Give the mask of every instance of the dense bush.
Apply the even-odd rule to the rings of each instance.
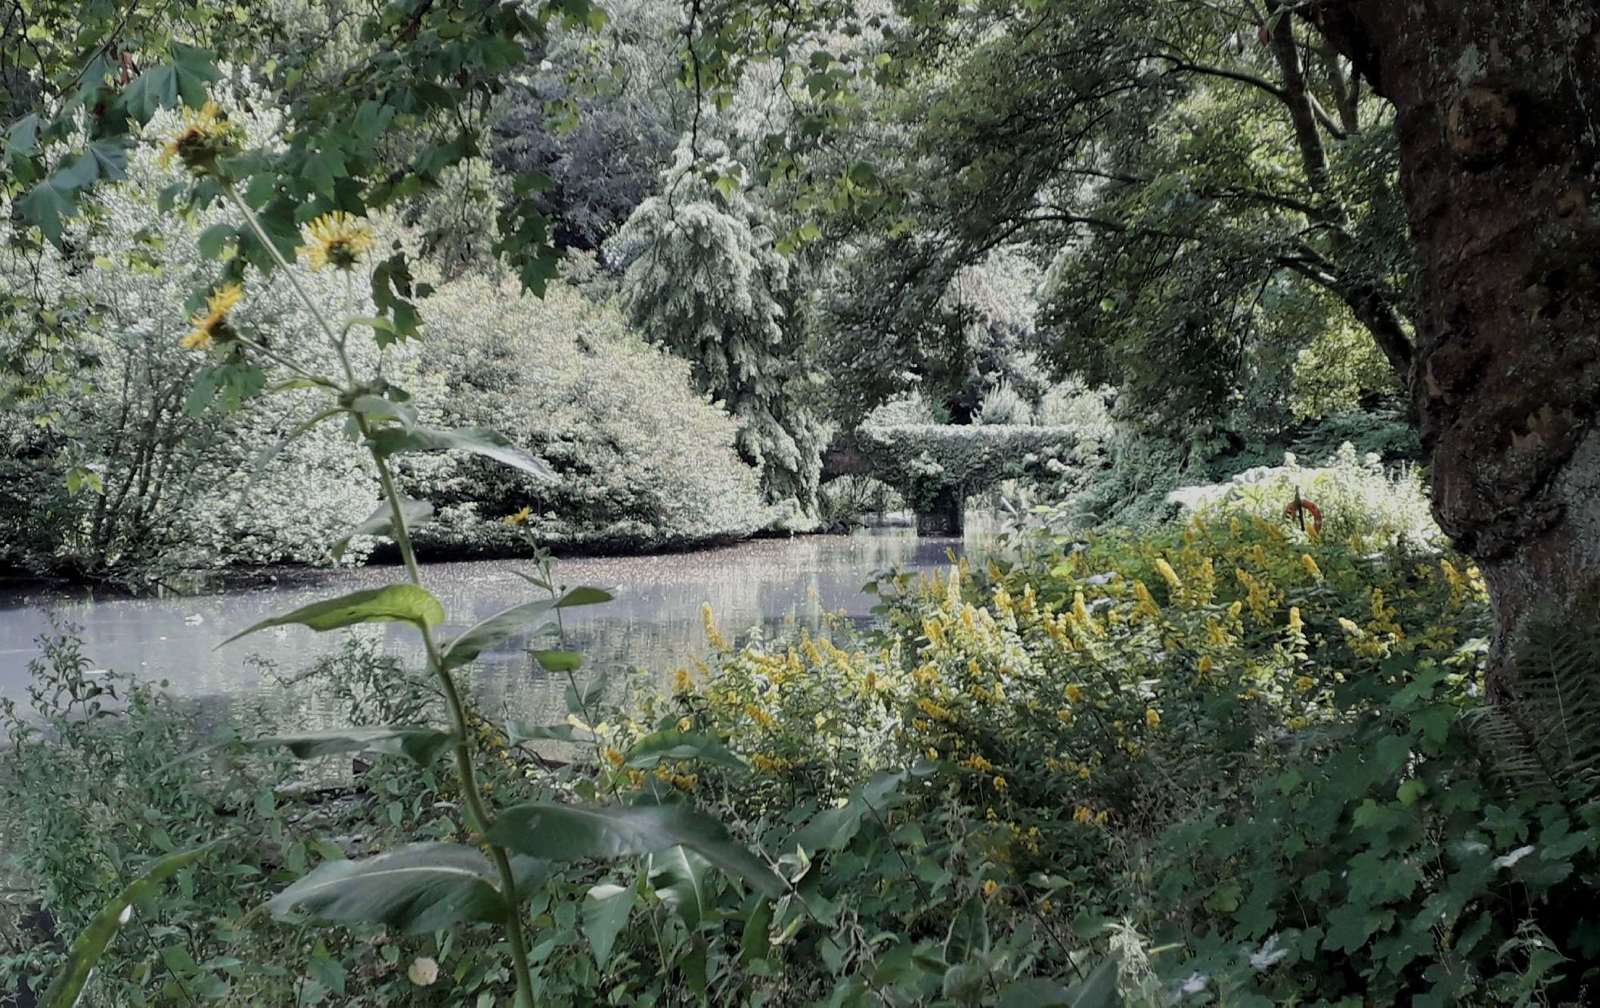
[[[760,527],[766,518],[756,490],[757,473],[734,454],[735,422],[690,388],[687,364],[650,347],[630,331],[616,309],[592,304],[570,286],[553,283],[542,300],[518,296],[512,288],[481,279],[464,279],[442,287],[421,306],[430,326],[421,366],[431,383],[417,394],[423,412],[449,426],[495,428],[550,465],[559,478],[549,483],[466,456],[408,459],[401,472],[413,495],[431,500],[440,514],[417,531],[420,545],[457,552],[486,553],[522,550],[528,534],[547,545],[640,549],[742,537]],[[529,508],[523,529],[511,528],[502,519]]]
[[[1121,988],[1132,1004],[1449,1003],[1521,1004],[1534,997],[1582,999],[1597,925],[1571,895],[1600,863],[1600,839],[1583,764],[1553,746],[1557,764],[1575,768],[1555,787],[1531,757],[1497,765],[1479,729],[1478,667],[1488,623],[1480,585],[1456,557],[1395,547],[1383,531],[1308,537],[1261,517],[1225,513],[1149,535],[1101,537],[1066,552],[1053,547],[943,579],[883,581],[889,633],[842,647],[810,638],[731,651],[714,630],[711,663],[679,673],[673,699],[646,703],[646,716],[682,716],[685,728],[721,736],[757,770],[755,778],[701,773],[692,786],[722,795],[743,821],[783,819],[785,810],[854,806],[874,773],[921,765],[932,782],[877,787],[880,816],[860,819],[823,859],[814,893],[846,935],[883,933],[883,955],[961,915],[962,898],[982,899],[987,929],[1046,971],[1065,968],[1049,934],[1121,951]],[[920,884],[904,884],[876,860],[897,855]],[[1594,654],[1579,648],[1567,684],[1592,671]],[[1594,733],[1570,710],[1559,723],[1588,740]],[[840,958],[814,939],[811,947],[824,961]],[[1585,761],[1600,745],[1586,740],[1577,751]],[[881,889],[841,880],[879,877]]]
[[[199,253],[199,236],[226,216],[220,209],[181,216],[154,214],[160,191],[181,176],[181,167],[164,167],[157,149],[147,146],[133,151],[126,181],[99,190],[87,216],[70,226],[67,252],[48,246],[32,251],[8,238],[0,258],[0,292],[32,306],[0,327],[0,354],[19,366],[0,387],[0,560],[41,572],[160,581],[180,571],[246,563],[326,561],[327,544],[370,511],[357,455],[335,427],[318,427],[255,470],[262,453],[312,413],[306,393],[289,394],[233,414],[217,406],[247,390],[228,383],[229,372],[208,368],[204,357],[178,346],[198,305],[184,302],[213,281],[216,267]],[[281,283],[249,288],[235,313],[240,323],[280,347],[323,359],[306,337],[310,321]],[[265,112],[237,120],[251,132],[269,133],[278,124]],[[308,273],[301,280],[337,299],[343,286]],[[154,137],[173,130],[171,116],[162,115],[149,128]]]
[[[683,801],[714,810],[787,878],[785,896],[758,897],[683,848],[550,870],[531,889],[535,983],[552,1002],[658,1003],[684,993],[737,1004],[1062,1004],[1072,982],[1086,1005],[1130,1004],[1585,1003],[1598,930],[1578,892],[1600,867],[1600,830],[1592,800],[1600,747],[1588,720],[1600,703],[1586,684],[1600,653],[1589,622],[1547,620],[1515,648],[1521,695],[1512,705],[1485,709],[1477,692],[1488,622],[1480,580],[1460,560],[1363,518],[1353,497],[1333,503],[1322,536],[1223,502],[1185,523],[1071,543],[1036,532],[992,560],[925,579],[893,574],[879,581],[881,627],[730,644],[707,611],[708,655],[608,706],[600,688],[570,689],[565,724],[480,729],[473,746],[496,795],[649,807]],[[266,836],[148,906],[152,932],[125,934],[106,983],[127,1005],[155,999],[177,979],[239,1002],[303,973],[315,1002],[468,1004],[506,989],[488,932],[479,925],[406,937],[354,924],[304,946],[297,930],[241,911],[313,864],[405,840],[457,838],[450,782],[400,759],[380,758],[353,798],[314,816],[355,839],[348,849],[305,841],[296,830],[315,804],[262,786],[247,760],[220,769],[159,759],[195,743],[156,695],[140,691],[127,719],[82,719],[72,706],[87,663],[57,642],[40,696],[67,682],[67,704],[42,705],[53,736],[23,728],[5,763],[8,806],[26,811],[8,844],[64,920],[80,920],[135,853],[226,831],[224,816]],[[359,649],[329,667],[356,723],[424,718],[435,700],[395,666]],[[54,835],[83,835],[96,820],[95,853],[52,847]],[[57,954],[44,946],[12,967],[37,969]],[[529,751],[560,742],[566,766]],[[1554,736],[1529,739],[1519,724],[1553,725]],[[60,801],[63,772],[81,782]]]

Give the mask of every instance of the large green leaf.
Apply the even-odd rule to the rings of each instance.
[[[445,669],[455,668],[473,661],[481,652],[525,631],[556,606],[551,600],[537,600],[506,609],[474,625],[457,637],[446,647],[442,658]],[[545,623],[539,623],[534,629],[542,629]]]
[[[1118,988],[1118,965],[1116,959],[1110,958],[1102,961],[1084,978],[1068,988],[1055,981],[1043,978],[1031,978],[1013,982],[1000,991],[999,1008],[1120,1008],[1122,1001]]]
[[[449,843],[417,843],[369,858],[327,861],[274,897],[269,904],[273,915],[284,919],[301,913],[322,920],[340,922],[378,922],[410,934],[429,933],[461,922],[504,921],[508,905],[498,887],[498,875],[486,856],[477,849]],[[530,859],[519,859],[514,866],[520,887],[524,880],[541,875],[546,866]]]
[[[351,540],[361,536],[390,536],[393,530],[393,512],[388,502],[379,505],[370,516],[335,543],[332,548],[333,559],[340,559],[348,547]],[[403,497],[401,503],[402,515],[408,527],[414,527],[428,521],[435,513],[431,503]]]
[[[593,745],[599,738],[591,731],[579,728],[571,724],[541,725],[533,725],[523,721],[513,720],[507,724],[507,732],[509,743],[514,745],[524,741],[534,741],[547,740],[567,743]]]
[[[246,744],[258,748],[287,748],[296,758],[305,759],[347,752],[361,751],[405,756],[424,766],[431,764],[438,754],[455,740],[453,734],[424,726],[390,726],[367,728],[353,728],[316,733],[250,739]]]
[[[663,761],[695,760],[742,770],[746,766],[735,754],[720,744],[702,735],[674,730],[653,732],[641,738],[626,752],[626,766],[642,769],[653,768]]]
[[[408,583],[364,590],[310,604],[283,615],[262,620],[225,641],[224,645],[261,630],[280,625],[300,624],[320,632],[362,623],[390,621],[408,622],[421,626],[434,626],[444,621],[444,609],[437,599],[423,588]]]
[[[546,464],[517,447],[502,435],[490,430],[474,428],[447,430],[420,426],[409,429],[387,428],[375,432],[368,438],[374,450],[382,456],[411,452],[433,452],[459,450],[485,457],[544,479],[554,479],[554,474]]]
[[[610,958],[617,936],[625,926],[636,900],[636,887],[602,883],[593,887],[586,893],[582,910],[583,914],[582,931],[589,940],[597,964],[603,971]]]
[[[82,996],[96,963],[131,912],[134,904],[153,895],[161,883],[184,867],[201,859],[219,840],[199,847],[174,853],[157,861],[98,911],[74,941],[66,961],[46,992],[41,1003],[46,1008],[72,1008]]]
[[[765,894],[775,897],[784,891],[783,881],[752,853],[730,839],[722,822],[684,805],[634,806],[588,806],[529,803],[506,810],[488,831],[489,841],[533,857],[562,862],[635,856],[678,846],[690,848],[720,870],[742,878]]]
[[[678,915],[691,930],[697,927],[711,909],[706,888],[706,871],[710,864],[701,856],[680,846],[649,854],[647,873],[648,880],[662,903]]]
[[[908,771],[878,773],[841,807],[823,810],[791,838],[785,849],[793,850],[797,846],[811,853],[823,850],[842,850],[854,837],[864,817],[870,814],[881,814],[898,803],[896,791],[909,777]]]
[[[563,593],[556,603],[558,607],[565,608],[605,603],[614,600],[614,594],[607,590],[589,586],[582,586],[569,589]]]

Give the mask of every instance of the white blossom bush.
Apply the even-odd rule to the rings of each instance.
[[[33,308],[0,324],[0,352],[33,368],[12,388],[0,391],[0,561],[38,572],[161,580],[181,572],[235,564],[326,563],[331,543],[370,512],[377,494],[356,450],[335,426],[318,427],[263,461],[262,453],[315,411],[309,391],[246,399],[232,412],[194,391],[210,360],[204,352],[179,347],[196,306],[188,299],[219,280],[223,265],[200,254],[205,229],[232,218],[223,206],[179,215],[155,212],[163,190],[183,180],[182,166],[162,164],[160,140],[178,129],[175,112],[158,115],[130,156],[125,181],[98,189],[84,216],[68,224],[64,253],[48,246],[30,252],[8,235],[0,259],[0,294]],[[240,331],[302,359],[330,368],[326,350],[282,275],[265,282],[247,270],[242,301],[229,316]],[[225,86],[216,94],[235,124],[252,137],[270,137],[280,126],[269,102],[243,101]],[[342,281],[295,267],[317,296],[364,311]],[[61,324],[58,353],[47,356],[51,319]],[[94,247],[94,259],[72,250]]]
[[[547,483],[468,457],[407,457],[400,470],[411,495],[432,500],[439,515],[416,531],[420,545],[461,554],[504,552],[526,543],[529,534],[544,546],[647,549],[745,537],[766,523],[754,469],[740,460],[734,449],[736,421],[691,388],[688,363],[645,344],[626,324],[617,308],[593,304],[566,283],[552,283],[543,299],[521,296],[510,283],[469,277],[444,286],[421,304],[428,331],[422,349],[422,369],[434,379],[416,398],[424,416],[444,425],[492,427],[549,464],[559,478]],[[527,508],[518,526],[503,520]]]

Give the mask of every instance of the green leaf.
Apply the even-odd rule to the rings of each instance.
[[[554,479],[554,473],[544,463],[511,444],[504,436],[489,430],[474,428],[447,430],[425,427],[417,427],[412,429],[388,428],[374,432],[369,439],[372,447],[379,455],[386,457],[400,453],[415,452],[464,451],[499,462],[543,479]]]
[[[1118,967],[1115,958],[1102,961],[1082,980],[1069,989],[1052,980],[1041,978],[1024,979],[1009,984],[1001,991],[998,1003],[1001,1008],[1120,1008],[1122,1001],[1117,985]]]
[[[582,655],[576,652],[563,650],[535,650],[531,652],[539,664],[545,671],[555,673],[563,673],[576,671],[580,668],[582,661]]]
[[[636,888],[602,883],[589,889],[584,899],[582,931],[589,940],[597,965],[603,970],[608,962],[617,937],[626,924],[636,900]]]
[[[585,586],[572,588],[565,592],[555,604],[561,608],[566,608],[605,603],[613,600],[614,596],[611,592],[598,588]]]
[[[974,895],[963,904],[951,920],[943,950],[945,962],[953,964],[959,964],[986,956],[990,947],[990,937],[988,928],[986,903],[982,897]]]
[[[470,663],[482,652],[512,637],[527,631],[529,627],[554,608],[555,604],[548,600],[538,600],[506,609],[474,625],[455,638],[446,648],[442,657],[443,667],[447,670]],[[547,624],[541,623],[534,629],[540,629]]]
[[[418,843],[369,858],[327,861],[270,900],[270,910],[279,919],[299,914],[334,922],[378,922],[408,934],[424,934],[470,921],[503,922],[509,906],[497,886],[498,875],[486,856],[475,848],[445,843]],[[546,866],[522,858],[514,867],[519,880],[541,874]]]
[[[440,752],[454,741],[453,734],[424,726],[390,726],[369,728],[354,728],[324,732],[265,737],[248,740],[246,744],[254,748],[286,748],[299,760],[340,753],[359,751],[406,756],[422,766],[430,765]]]
[[[706,890],[706,869],[710,866],[705,859],[680,845],[648,856],[647,877],[661,902],[679,916],[690,930],[694,930],[710,910]]]
[[[760,898],[746,920],[741,939],[739,962],[744,964],[767,959],[771,950],[769,930],[773,919],[773,907],[769,899]]]
[[[370,516],[335,543],[332,548],[332,555],[335,560],[340,559],[354,538],[362,536],[390,536],[393,530],[393,512],[388,502],[379,505]],[[429,521],[435,512],[431,503],[402,497],[400,504],[403,517],[408,527],[414,527]]]
[[[641,738],[627,752],[626,766],[642,769],[653,768],[664,760],[695,760],[736,769],[744,769],[745,765],[739,757],[720,744],[701,735],[673,730],[666,730],[649,734]]]
[[[880,814],[897,803],[896,791],[909,777],[908,771],[878,773],[842,807],[826,809],[818,814],[803,828],[792,837],[786,846],[790,851],[797,846],[811,853],[823,850],[841,850],[854,838],[863,817],[875,812]]]
[[[775,897],[784,891],[783,881],[749,851],[731,840],[721,822],[684,805],[636,806],[587,806],[529,803],[506,810],[487,832],[489,841],[533,857],[562,862],[635,856],[681,845],[691,849],[720,870],[746,880],[764,894]]]
[[[220,841],[214,842],[169,855],[155,862],[142,874],[99,910],[73,942],[66,961],[45,993],[41,1004],[47,1008],[71,1008],[80,1000],[97,962],[126,919],[123,914],[133,912],[134,903],[146,901],[155,894],[160,884],[181,869],[197,861]]]
[[[73,194],[62,190],[54,185],[51,180],[46,180],[33,188],[16,202],[16,206],[24,222],[39,227],[47,240],[58,246],[61,241],[63,219],[74,212]]]
[[[507,726],[508,743],[514,745],[524,741],[548,740],[574,744],[593,744],[599,738],[592,733],[570,724],[535,726],[522,721],[510,721]]]
[[[320,632],[368,622],[408,622],[420,626],[433,626],[443,622],[445,616],[442,604],[430,593],[414,584],[400,584],[381,588],[364,590],[310,604],[283,615],[262,620],[228,639],[220,647],[263,629],[281,625],[300,624]]]
[[[402,429],[411,430],[416,427],[418,420],[417,409],[409,404],[370,394],[365,394],[356,397],[351,403],[350,410],[368,418],[383,421],[391,420],[399,423]]]

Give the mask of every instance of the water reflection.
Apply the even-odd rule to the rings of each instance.
[[[613,603],[567,611],[565,645],[585,654],[587,673],[641,667],[662,675],[705,651],[700,608],[709,602],[724,633],[777,632],[787,621],[815,629],[828,611],[865,619],[874,600],[860,590],[874,572],[889,568],[928,569],[946,564],[949,553],[971,545],[960,540],[920,539],[907,529],[885,529],[847,535],[758,540],[729,547],[673,555],[568,560],[557,566],[558,577],[565,582],[618,588]],[[266,718],[316,728],[338,723],[339,711],[307,689],[285,690],[249,659],[253,655],[289,674],[339,647],[339,634],[318,635],[300,627],[272,629],[218,651],[219,643],[246,625],[335,593],[382,585],[402,577],[397,568],[373,568],[319,577],[311,583],[185,598],[109,599],[57,594],[0,599],[0,696],[24,697],[28,663],[36,654],[35,638],[49,629],[48,610],[83,627],[84,652],[93,662],[148,679],[167,679],[173,693],[197,702],[211,717],[242,708],[259,709]],[[529,586],[514,574],[523,564],[496,561],[429,565],[425,577],[453,618],[446,635],[528,597]],[[538,718],[561,711],[564,682],[540,673],[518,642],[482,656],[470,684],[484,708]],[[400,625],[373,625],[349,631],[373,636],[391,653],[413,660],[421,656],[412,631]]]

